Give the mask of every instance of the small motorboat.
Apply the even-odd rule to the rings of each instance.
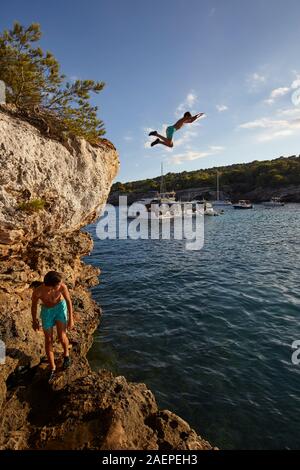
[[[252,209],[253,207],[252,203],[248,200],[239,200],[239,202],[235,204],[233,204],[234,209]]]
[[[211,203],[207,202],[205,202],[204,205],[204,215],[209,216],[217,216],[219,215],[218,212],[215,211]]]
[[[267,201],[263,203],[265,207],[269,208],[274,207],[281,207],[285,205],[281,200],[279,197],[274,197],[269,201]]]

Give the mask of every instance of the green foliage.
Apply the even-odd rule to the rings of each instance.
[[[23,202],[18,205],[18,210],[19,210],[32,213],[33,212],[37,212],[44,209],[46,204],[46,201],[42,199],[34,199],[32,200],[27,202]]]
[[[169,173],[165,175],[165,180],[168,190],[178,190],[192,188],[216,187],[216,173],[218,169],[220,175],[222,188],[234,192],[249,192],[258,187],[268,187],[273,188],[295,184],[300,185],[300,156],[292,156],[287,158],[281,157],[277,159],[268,161],[255,161],[245,164],[237,164],[228,166],[178,173]],[[160,177],[127,183],[122,183],[121,189],[117,189],[121,183],[117,183],[112,186],[112,191],[137,192],[146,192],[154,189],[159,190]]]
[[[52,53],[43,51],[40,47],[34,47],[35,43],[40,40],[42,34],[38,23],[34,23],[26,28],[16,22],[12,30],[5,30],[0,36],[0,79],[6,83],[7,89],[6,97],[7,103],[11,103],[21,108],[32,109],[40,107],[47,111],[51,117],[54,115],[60,119],[67,131],[85,138],[92,143],[97,143],[98,138],[105,134],[102,121],[97,118],[97,107],[90,105],[91,93],[99,93],[103,88],[105,84],[91,80],[77,80],[73,83],[66,81],[66,77],[60,72],[60,65]]]

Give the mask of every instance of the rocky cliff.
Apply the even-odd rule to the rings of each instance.
[[[0,449],[211,449],[210,444],[197,435],[184,421],[169,411],[159,411],[153,395],[144,384],[128,383],[124,377],[114,377],[109,371],[91,372],[86,356],[101,316],[101,309],[92,299],[88,289],[98,283],[99,270],[83,263],[81,257],[91,252],[93,244],[89,236],[79,230],[97,218],[108,196],[112,181],[118,171],[119,163],[117,153],[112,144],[103,139],[96,148],[77,138],[65,140],[44,135],[40,128],[23,119],[15,109],[1,106],[0,113],[0,337],[6,346],[6,361],[0,365]],[[75,312],[76,326],[70,333],[72,364],[68,371],[60,371],[51,387],[47,382],[48,372],[44,354],[42,333],[33,331],[31,324],[30,303],[32,287],[50,269],[62,272],[71,294]],[[55,343],[56,360],[58,364],[61,356],[60,346]]]

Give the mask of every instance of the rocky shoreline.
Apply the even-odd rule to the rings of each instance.
[[[300,185],[289,185],[275,188],[269,187],[258,187],[250,192],[234,191],[229,187],[224,187],[222,191],[220,191],[220,200],[231,200],[232,202],[236,202],[241,199],[248,199],[254,203],[259,204],[271,200],[272,197],[279,197],[283,202],[300,203]],[[210,187],[202,187],[198,188],[190,188],[176,191],[176,200],[186,202],[188,202],[194,199],[200,199],[204,198],[208,201],[212,201],[216,200],[216,191]],[[155,198],[157,194],[157,191],[139,192],[126,192],[113,191],[109,194],[108,201],[109,203],[116,206],[119,204],[119,196],[127,196],[127,201],[129,205],[144,198]]]
[[[6,346],[6,361],[0,367],[0,449],[12,450],[31,449],[93,449],[97,450],[136,449],[170,450],[179,449],[205,450],[212,449],[211,445],[200,437],[187,423],[170,411],[158,409],[154,396],[144,384],[130,383],[123,377],[116,377],[109,371],[92,372],[86,357],[101,317],[101,309],[92,299],[89,288],[98,284],[99,270],[82,262],[81,258],[90,253],[93,247],[92,239],[80,229],[96,219],[107,199],[111,184],[119,166],[118,155],[112,144],[105,140],[96,148],[77,138],[62,142],[47,137],[36,127],[20,118],[15,112],[2,106],[0,112],[0,305],[0,337]],[[69,370],[59,372],[51,386],[47,383],[48,371],[44,356],[43,333],[32,330],[30,313],[32,286],[50,269],[61,271],[70,290],[75,312],[76,326],[70,333],[72,364]],[[62,352],[57,341],[55,347],[56,360],[60,369]]]

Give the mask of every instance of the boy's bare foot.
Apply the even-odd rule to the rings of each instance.
[[[155,141],[151,143],[151,147],[153,147],[153,146],[158,144],[160,141],[161,140],[157,139]]]
[[[153,131],[148,134],[150,136],[156,136],[157,135],[157,131]]]

